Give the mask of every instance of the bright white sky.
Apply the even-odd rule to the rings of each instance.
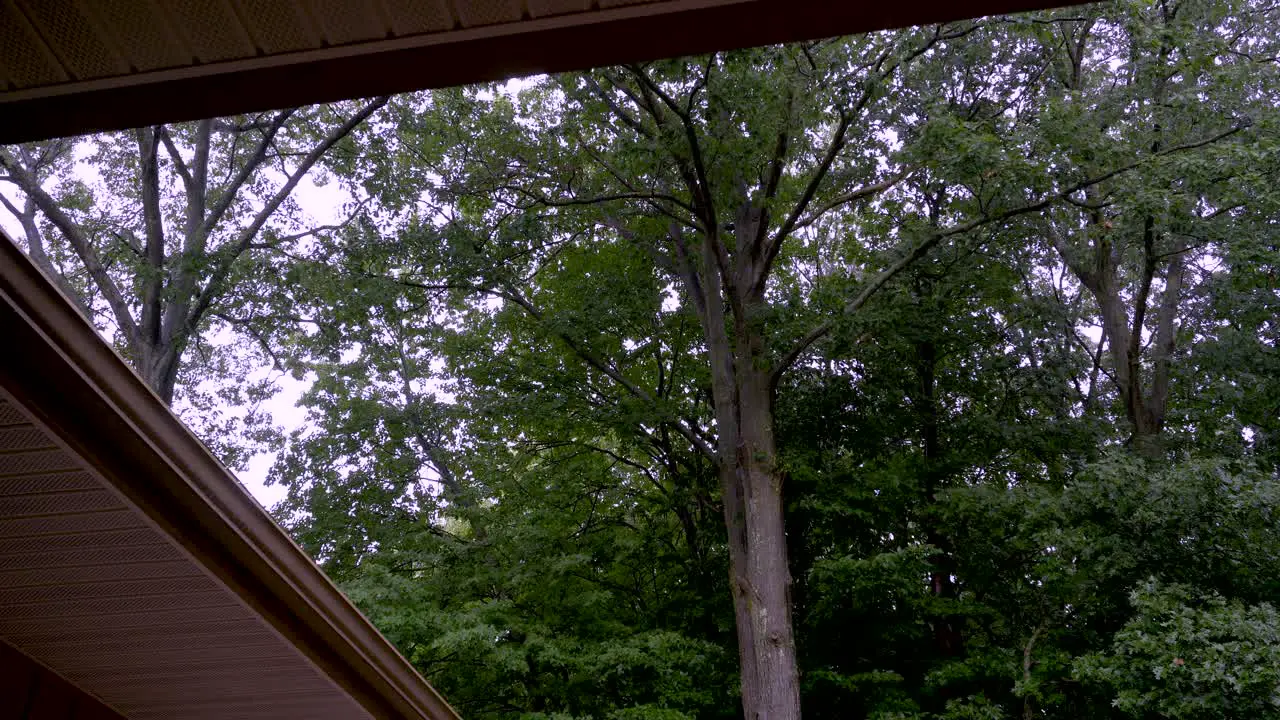
[[[309,175],[300,182],[293,196],[314,225],[333,225],[344,221],[343,206],[352,199],[335,181],[322,186],[315,185]],[[279,394],[264,404],[264,409],[271,413],[275,424],[282,426],[287,433],[304,425],[305,411],[296,404],[309,385],[285,375],[277,380],[280,390]],[[265,481],[275,459],[275,453],[261,453],[249,461],[246,471],[237,474],[241,481],[264,507],[270,508],[283,499],[285,492],[281,485],[267,486]]]

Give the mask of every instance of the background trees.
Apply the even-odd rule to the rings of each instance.
[[[361,206],[343,226],[263,244],[246,294],[225,296],[282,366],[311,379],[307,424],[288,439],[273,476],[289,490],[278,517],[467,717],[670,719],[698,717],[1053,718],[1279,717],[1269,664],[1277,651],[1276,376],[1276,9],[1263,3],[1122,3],[612,69],[392,99],[383,117],[323,159]],[[37,223],[27,244],[54,268],[75,249]],[[40,147],[5,151],[30,164]]]

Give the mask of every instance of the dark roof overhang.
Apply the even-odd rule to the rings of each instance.
[[[231,0],[208,3],[75,0],[12,0],[0,3],[0,144],[503,79],[512,77],[847,34],[1070,4],[1071,0],[998,0],[887,2],[811,0]]]

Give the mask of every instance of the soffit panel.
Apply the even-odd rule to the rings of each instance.
[[[5,91],[36,87],[43,87],[72,80],[50,52],[31,23],[12,0],[0,0],[0,66],[5,67],[10,87]]]
[[[455,18],[446,0],[381,0],[381,6],[390,22],[391,36],[396,37],[405,37],[443,32],[452,29],[455,25]]]
[[[169,18],[169,25],[185,44],[195,62],[184,62],[180,66],[209,64],[254,56],[257,52],[252,41],[236,14],[229,0],[166,0],[161,6]],[[68,0],[52,0],[56,2],[64,2]]]
[[[17,0],[16,7],[25,17],[53,56],[57,58],[65,73],[73,80],[87,80],[130,73],[130,67],[111,46],[101,30],[79,2],[68,0]]]
[[[194,57],[180,37],[170,25],[164,14],[153,3],[134,0],[93,0],[83,6],[87,13],[94,17],[104,36],[111,39],[117,51],[123,54],[133,72],[143,72],[173,67],[192,62]]]
[[[0,639],[130,718],[277,718],[352,719],[372,717],[275,630],[169,538],[137,515],[134,509],[12,402],[0,400]]]
[[[254,43],[256,51],[266,55],[275,55],[322,47],[323,43],[320,35],[312,25],[298,3],[278,0],[234,0],[238,16]]]
[[[366,7],[348,0],[305,0],[303,6],[322,34],[324,42],[330,45],[343,45],[351,43],[372,41],[388,37],[389,27],[383,11],[375,5]]]
[[[523,74],[560,71],[845,34],[1070,4],[1070,0],[978,0],[965,3],[931,0],[900,4],[815,0],[0,0],[0,138],[3,143],[264,110],[296,105],[495,80]]]

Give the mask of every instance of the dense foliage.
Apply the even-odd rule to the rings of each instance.
[[[361,128],[320,112],[296,141],[326,143],[325,170],[355,198],[348,223],[304,233],[259,223],[220,285],[218,312],[187,331],[217,334],[216,316],[247,330],[260,355],[309,382],[306,425],[283,439],[273,479],[289,490],[277,516],[374,622],[468,719],[643,720],[734,719],[748,713],[787,718],[785,676],[756,666],[792,656],[804,717],[901,719],[1280,718],[1280,191],[1280,8],[1257,0],[1129,1],[393,98]],[[76,263],[76,242],[32,204],[14,207],[37,250],[92,312],[109,306],[95,270]],[[94,196],[68,179],[69,148],[50,155],[47,185],[97,243],[134,231],[106,210],[130,203]],[[150,271],[118,249],[102,270],[142,309],[149,272],[170,272],[153,286],[182,298],[181,245]],[[200,126],[139,134],[144,159],[178,175]],[[117,150],[133,138],[99,140],[102,174],[144,180],[148,164]],[[226,368],[187,351],[179,381],[226,380]],[[177,191],[155,211],[182,228],[184,207]],[[252,118],[235,121],[247,139],[281,131]],[[776,498],[780,526],[769,536],[767,504]],[[41,159],[37,147],[0,156]],[[228,170],[246,165],[229,145]]]

